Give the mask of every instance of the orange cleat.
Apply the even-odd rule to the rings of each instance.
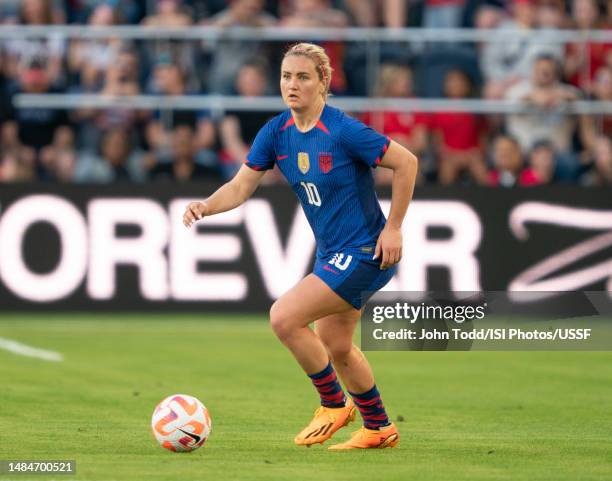
[[[330,446],[328,449],[333,450],[366,449],[379,449],[396,447],[399,443],[399,434],[396,427],[393,423],[388,426],[384,427],[379,430],[374,430],[363,427],[353,433],[351,439],[343,443]]]
[[[331,438],[334,433],[351,422],[355,420],[356,410],[351,399],[347,398],[345,406],[338,408],[332,408],[321,406],[314,412],[314,417],[306,428],[303,429],[294,439],[295,444],[309,447],[313,444],[319,443],[322,444],[327,440]]]

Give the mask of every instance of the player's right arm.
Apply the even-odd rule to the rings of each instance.
[[[231,181],[225,184],[206,200],[202,202],[193,202],[188,205],[184,215],[183,222],[186,227],[191,227],[196,221],[208,216],[228,211],[241,205],[253,194],[266,171],[274,167],[274,135],[275,129],[272,125],[273,121],[269,121],[260,129],[246,158],[245,163]]]
[[[243,165],[233,179],[222,186],[210,196],[207,200],[189,203],[186,208],[183,219],[183,222],[186,227],[191,227],[196,221],[205,217],[231,210],[243,204],[253,193],[256,189],[266,171],[257,171],[245,165]]]

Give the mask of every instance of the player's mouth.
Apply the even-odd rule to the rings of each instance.
[[[299,100],[299,97],[295,94],[289,94],[287,98],[289,99],[287,100]]]

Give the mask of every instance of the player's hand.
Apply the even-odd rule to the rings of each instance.
[[[380,269],[386,269],[396,264],[401,260],[402,254],[402,245],[403,245],[401,229],[390,225],[387,223],[378,238],[373,259],[377,259],[382,255]]]
[[[203,218],[207,215],[208,209],[206,203],[202,202],[192,202],[187,205],[183,218],[183,222],[186,227],[190,228],[194,223]]]

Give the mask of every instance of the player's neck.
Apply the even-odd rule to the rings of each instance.
[[[302,132],[306,132],[315,127],[320,118],[326,103],[322,100],[316,103],[311,107],[302,111],[292,110],[292,115],[297,129]]]

